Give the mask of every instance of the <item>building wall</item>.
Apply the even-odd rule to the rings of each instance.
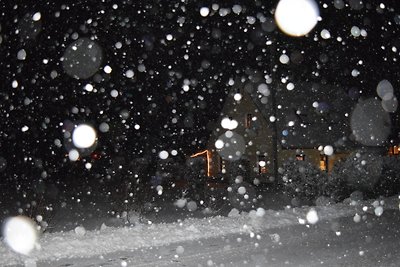
[[[321,154],[319,150],[311,148],[305,149],[287,149],[281,148],[279,144],[274,144],[273,133],[274,129],[272,123],[264,116],[259,111],[251,96],[241,88],[232,88],[232,92],[228,96],[225,103],[219,120],[209,140],[208,149],[211,153],[210,164],[210,172],[212,176],[216,176],[220,173],[224,163],[221,159],[215,146],[215,142],[217,141],[219,136],[226,132],[226,129],[223,129],[220,123],[223,118],[228,117],[235,120],[240,124],[233,131],[243,137],[246,144],[246,150],[242,158],[248,160],[254,172],[251,174],[256,175],[259,170],[258,162],[261,156],[265,157],[267,173],[259,176],[261,182],[269,182],[271,177],[276,175],[275,170],[290,158],[296,158],[297,155],[304,154],[306,160],[318,167],[323,167],[321,163]],[[349,155],[346,151],[327,157],[325,161],[325,167],[328,172],[332,171],[335,162]],[[250,127],[246,127],[246,120],[249,113],[257,119],[252,121]],[[234,99],[235,90],[241,93],[242,98],[239,102]],[[274,149],[277,149],[277,162],[274,162]],[[318,138],[315,138],[316,144],[313,145],[318,145]],[[284,120],[279,123],[285,123]],[[295,138],[293,142],[298,141]]]
[[[284,162],[290,158],[295,159],[299,155],[304,155],[304,160],[305,160],[313,164],[317,168],[322,169],[321,162],[321,152],[317,149],[280,149],[278,152],[278,166],[281,166]],[[330,156],[326,156],[326,172],[331,172],[336,162],[349,156],[351,152],[339,152],[341,153],[336,153]]]
[[[258,174],[259,167],[258,162],[260,157],[264,156],[267,163],[266,169],[272,176],[274,168],[272,157],[273,145],[272,132],[266,120],[258,110],[250,96],[246,93],[242,93],[242,99],[239,101],[234,100],[233,95],[235,94],[230,94],[227,99],[220,119],[218,123],[217,129],[215,129],[209,141],[208,147],[212,152],[212,175],[216,175],[221,169],[221,160],[217,151],[215,148],[215,143],[220,135],[226,132],[226,129],[222,128],[220,123],[223,118],[228,117],[237,121],[239,126],[233,131],[244,138],[246,145],[245,153],[242,157],[242,159],[248,160],[252,169],[254,170],[254,174]],[[250,114],[254,119],[247,125],[248,114]],[[262,179],[268,179],[268,175],[261,175]]]
[[[296,156],[300,156],[303,155],[305,160],[311,163],[317,167],[319,167],[320,163],[320,152],[316,149],[280,149],[278,152],[278,166],[282,166],[284,162],[291,158],[296,160]]]
[[[328,173],[329,172],[331,172],[334,166],[334,164],[340,160],[347,158],[350,154],[352,152],[343,152],[341,153],[337,153],[329,157]]]

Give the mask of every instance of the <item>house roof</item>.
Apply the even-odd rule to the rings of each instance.
[[[346,147],[356,145],[351,140],[350,114],[352,109],[356,102],[350,98],[344,89],[335,86],[305,83],[298,83],[293,90],[289,91],[286,89],[278,88],[276,94],[276,105],[281,108],[277,108],[277,117],[278,139],[281,143],[283,147],[315,147],[321,145],[331,145],[335,147]]]
[[[294,90],[287,90],[285,84],[276,85],[272,83],[267,85],[264,79],[255,79],[253,80],[247,80],[237,85],[243,88],[243,92],[249,94],[260,112],[264,118],[276,131],[277,142],[284,148],[313,148],[323,145],[331,145],[337,148],[345,148],[358,146],[353,140],[350,125],[350,117],[351,111],[356,103],[356,100],[351,98],[345,89],[336,86],[307,83],[294,83]],[[276,122],[270,122],[270,116],[275,116]]]
[[[259,112],[275,134],[277,144],[284,148],[290,149],[299,148],[316,148],[320,146],[331,145],[337,149],[341,149],[345,150],[370,145],[359,141],[354,134],[351,125],[351,119],[354,109],[363,102],[358,93],[353,90],[344,86],[319,83],[305,82],[293,82],[293,86],[291,87],[278,81],[268,81],[262,72],[248,70],[244,78],[237,78],[234,85],[227,96],[226,101],[233,101],[234,94],[238,92],[249,95]],[[271,116],[275,117],[275,122],[270,121]],[[381,145],[385,144],[381,142],[371,146]],[[368,130],[368,123],[364,128]]]

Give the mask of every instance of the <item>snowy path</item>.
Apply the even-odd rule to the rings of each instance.
[[[400,251],[398,247],[400,236],[400,226],[396,226],[400,219],[400,213],[396,211],[387,211],[380,218],[370,215],[365,222],[354,223],[352,217],[343,218],[330,221],[321,222],[315,226],[307,227],[303,225],[291,226],[263,231],[257,234],[262,238],[252,237],[248,234],[234,234],[222,237],[204,239],[176,243],[158,247],[111,253],[101,257],[94,257],[86,259],[69,259],[53,262],[42,263],[38,266],[121,266],[125,263],[129,266],[219,266],[223,264],[227,266],[318,266],[322,265],[329,266],[400,266]]]
[[[313,226],[298,225],[263,231],[257,234],[262,238],[252,237],[248,234],[233,234],[222,237],[204,239],[176,243],[158,247],[111,253],[101,257],[95,257],[87,259],[72,259],[40,264],[39,266],[123,266],[134,266],[138,267],[151,266],[223,266],[262,266],[396,266],[400,266],[400,251],[399,247],[400,241],[400,212],[391,210],[386,212],[380,217],[369,215],[365,222],[354,223],[353,217],[349,217],[321,222]]]
[[[39,241],[40,249],[33,251],[29,257],[22,257],[11,251],[3,244],[0,248],[0,266],[22,265],[26,262],[36,262],[38,266],[126,266],[160,266],[191,266],[199,264],[206,266],[223,262],[225,266],[242,266],[245,260],[253,267],[258,262],[281,265],[288,259],[291,265],[307,265],[325,262],[335,264],[339,256],[345,261],[348,255],[357,260],[381,258],[389,252],[396,256],[386,260],[399,259],[393,244],[399,244],[398,233],[400,219],[398,214],[399,199],[394,197],[383,202],[370,200],[355,205],[341,204],[325,207],[308,207],[276,211],[268,210],[254,211],[230,217],[214,217],[198,219],[188,219],[182,222],[166,224],[140,225],[134,227],[108,228],[83,233],[74,231],[44,234]],[[310,209],[318,214],[319,220],[315,226],[305,226]],[[377,255],[373,255],[376,248],[380,249]],[[385,236],[382,243],[380,235]],[[366,215],[366,220],[361,219]],[[242,238],[241,242],[236,238]]]

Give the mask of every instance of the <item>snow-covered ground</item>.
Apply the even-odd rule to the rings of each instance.
[[[87,230],[81,226],[70,231],[62,232],[45,233],[40,237],[34,250],[27,257],[14,252],[3,243],[0,248],[0,266],[19,265],[34,266],[38,263],[57,261],[63,259],[100,257],[104,255],[121,251],[130,251],[141,248],[152,248],[175,243],[205,239],[238,234],[242,233],[257,238],[258,233],[270,229],[299,225],[308,225],[317,224],[322,221],[331,220],[343,217],[353,217],[354,225],[362,220],[362,216],[367,213],[377,217],[381,216],[385,211],[390,209],[398,210],[400,202],[398,196],[381,200],[371,200],[348,203],[341,203],[328,206],[289,208],[279,211],[260,208],[249,212],[239,212],[232,210],[227,217],[223,216],[218,216],[202,218],[190,218],[172,223],[140,223],[127,227],[109,227],[110,222],[105,221],[101,228],[96,230]],[[121,266],[126,266],[123,261]],[[349,225],[350,230],[353,225]]]

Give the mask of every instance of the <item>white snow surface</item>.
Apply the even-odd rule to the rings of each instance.
[[[376,203],[384,210],[393,209],[399,209],[400,197],[392,197],[381,200],[370,200],[346,203],[342,203],[326,206],[291,208],[279,211],[266,210],[262,217],[255,210],[226,217],[219,216],[204,218],[190,218],[180,222],[155,224],[138,224],[128,227],[103,227],[99,230],[86,231],[84,235],[79,235],[74,230],[66,232],[46,233],[41,236],[35,250],[28,256],[22,256],[12,251],[3,241],[0,247],[0,266],[23,264],[27,261],[52,261],[64,258],[86,258],[119,251],[124,251],[147,247],[161,246],[184,241],[188,241],[241,233],[255,233],[270,229],[298,224],[306,219],[307,213],[313,209],[318,215],[319,221],[328,220],[349,216],[355,216],[366,212],[374,214]]]

